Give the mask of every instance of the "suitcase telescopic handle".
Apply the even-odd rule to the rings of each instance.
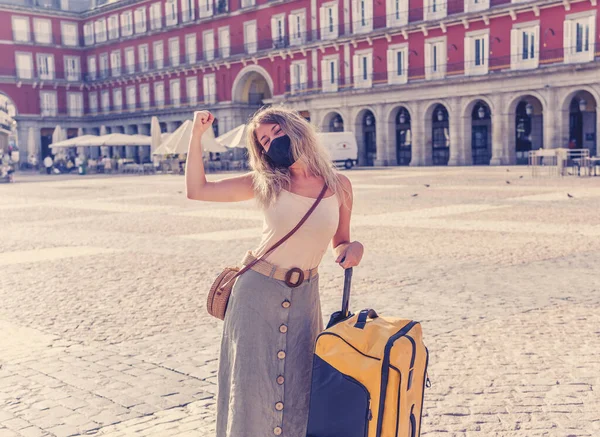
[[[349,309],[350,291],[351,287],[352,271],[353,273],[352,267],[345,269],[344,288],[343,292],[342,307],[342,314],[345,319],[349,313]]]

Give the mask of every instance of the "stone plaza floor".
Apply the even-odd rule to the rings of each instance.
[[[187,200],[182,176],[67,177],[18,175],[16,184],[0,185],[0,437],[93,435],[107,437],[134,436],[210,437],[214,436],[217,358],[222,323],[206,314],[205,297],[210,284],[223,266],[235,264],[260,240],[261,216],[252,203],[204,203]],[[426,391],[421,436],[561,436],[600,436],[600,178],[532,178],[526,168],[394,168],[346,171],[353,184],[355,199],[351,236],[366,246],[362,265],[354,269],[352,310],[374,307],[380,314],[420,320],[430,354],[429,376],[433,386]],[[319,269],[324,319],[339,306],[344,274],[328,251]]]

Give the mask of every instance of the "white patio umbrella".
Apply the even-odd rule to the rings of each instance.
[[[52,144],[57,143],[64,140],[66,138],[63,138],[62,127],[61,129],[60,125],[57,125],[54,130],[52,136]]]
[[[28,155],[28,159],[29,159],[33,156],[37,158],[37,150],[35,140],[35,133],[33,127],[29,127],[28,132],[27,145]]]
[[[151,145],[151,154],[159,147],[162,141],[161,136],[161,130],[159,122],[157,117],[153,116],[151,119]]]
[[[157,150],[153,154],[161,155],[172,154],[187,154],[189,142],[192,134],[192,128],[193,124],[191,120],[186,120],[177,130],[170,135],[167,141],[163,142]],[[208,152],[226,152],[227,149],[216,141],[214,137],[214,133],[212,129],[208,129],[202,137],[201,140],[203,151]]]
[[[107,135],[108,134],[107,129],[105,125],[101,125],[99,133],[100,133],[100,137],[103,137]],[[108,155],[108,147],[106,147],[100,144],[97,144],[101,146],[100,151],[101,155],[104,156]]]
[[[247,125],[243,124],[223,134],[216,138],[216,141],[223,145],[227,146],[231,148],[237,147],[244,148],[246,147],[245,143],[246,139],[246,126]]]
[[[90,135],[81,135],[83,136],[74,137],[70,139],[61,141],[49,145],[53,149],[57,148],[74,147],[82,147],[88,145],[92,145],[89,142],[99,138],[98,136]]]

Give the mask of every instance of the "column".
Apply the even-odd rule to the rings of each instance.
[[[449,103],[449,107],[447,108],[449,115],[450,156],[448,165],[452,166],[463,165],[464,157],[464,134],[463,129],[464,125],[464,121],[459,109],[460,99],[454,97]]]
[[[425,132],[425,122],[423,113],[424,107],[423,102],[417,102],[411,105],[412,112],[411,115],[411,126],[412,156],[410,166],[423,166],[427,165],[426,152],[426,144],[427,142]]]
[[[568,140],[563,143],[560,133],[561,129],[560,128],[562,122],[561,117],[562,113],[558,99],[557,90],[549,87],[543,95],[546,101],[546,105],[543,109],[543,116],[542,120],[543,126],[543,149],[550,149],[564,147],[568,147]],[[567,112],[566,116],[568,121],[569,114]]]
[[[507,110],[505,106],[505,100],[503,95],[497,95],[492,98],[492,102],[494,107],[491,117],[492,127],[492,157],[489,165],[507,165],[509,162],[508,151],[510,142],[506,138],[509,126],[507,125],[508,117]]]
[[[378,105],[374,107],[374,113],[376,121],[376,137],[377,155],[373,165],[378,166],[388,166],[388,151],[387,131],[388,127],[387,120],[384,119],[384,109],[383,105]]]

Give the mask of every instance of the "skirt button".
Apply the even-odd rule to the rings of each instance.
[[[285,351],[279,351],[277,355],[278,358],[282,360],[283,359],[284,359],[286,355]]]
[[[282,411],[284,407],[284,404],[281,402],[279,402],[275,404],[275,409],[278,411]]]
[[[273,431],[274,434],[278,436],[282,434],[282,428],[280,427],[275,427]]]
[[[285,333],[289,330],[288,329],[286,325],[281,325],[279,329],[279,330],[281,333]]]
[[[279,385],[283,385],[285,380],[283,376],[278,376],[277,378],[277,382]]]
[[[289,308],[291,304],[290,302],[286,300],[287,301],[282,302],[282,307],[287,309],[288,308]]]

